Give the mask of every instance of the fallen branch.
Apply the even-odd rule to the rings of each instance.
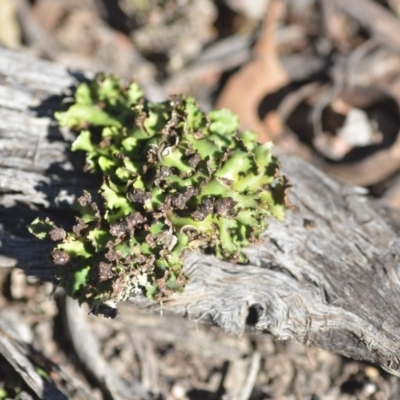
[[[400,46],[400,41],[399,37],[396,33],[400,27],[400,21],[388,10],[378,3],[370,0],[360,0],[356,2],[351,2],[344,0],[334,0],[334,3],[338,10],[344,13],[351,18],[355,20],[375,38],[380,43],[384,46],[392,47],[395,50],[399,50]]]
[[[284,172],[292,182],[291,201],[299,210],[289,212],[284,223],[271,221],[261,243],[248,249],[249,265],[234,265],[203,254],[193,253],[185,259],[185,270],[190,279],[185,291],[160,304],[139,296],[132,298],[131,303],[137,307],[179,315],[201,322],[217,325],[233,335],[242,335],[245,331],[270,332],[277,337],[317,346],[354,358],[377,363],[389,372],[400,375],[400,323],[399,238],[361,189],[337,183],[315,168],[296,158],[282,158]],[[27,226],[35,217],[51,215],[57,222],[69,226],[73,221],[72,204],[85,188],[95,187],[96,176],[81,172],[83,161],[80,156],[69,152],[70,132],[59,130],[52,117],[63,98],[85,76],[51,63],[30,58],[23,54],[0,49],[0,266],[17,266],[42,279],[51,280],[54,273],[49,266],[48,257],[52,243],[45,244],[28,235]]]

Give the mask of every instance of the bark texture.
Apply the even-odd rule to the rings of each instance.
[[[270,332],[277,337],[317,346],[357,359],[373,362],[400,377],[400,239],[379,208],[366,197],[363,189],[340,184],[308,164],[294,157],[282,157],[283,170],[293,184],[290,197],[297,210],[289,211],[284,224],[272,220],[259,245],[247,249],[249,265],[234,265],[197,252],[187,255],[185,269],[190,280],[184,292],[161,304],[152,302],[139,295],[129,300],[138,307],[180,315],[201,322],[215,324],[233,335],[241,335],[245,332]],[[23,54],[0,48],[0,267],[16,266],[45,280],[52,280],[53,272],[47,261],[52,244],[39,241],[28,234],[27,225],[38,216],[48,216],[67,227],[73,223],[72,203],[84,188],[94,193],[99,177],[82,172],[83,156],[69,153],[71,134],[58,128],[52,117],[54,110],[59,109],[62,101],[85,76],[48,62],[31,58]]]

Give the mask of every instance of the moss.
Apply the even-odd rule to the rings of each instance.
[[[80,131],[71,149],[86,152],[86,169],[100,171],[104,181],[100,188],[101,204],[96,204],[87,191],[78,200],[79,215],[71,232],[66,232],[49,220],[34,220],[30,230],[41,239],[48,235],[58,242],[52,253],[53,262],[58,267],[60,283],[70,295],[93,306],[104,304],[114,307],[118,302],[137,292],[145,292],[149,297],[161,299],[183,289],[186,280],[182,271],[184,251],[198,249],[214,253],[219,258],[243,263],[247,261],[242,249],[258,240],[260,234],[266,229],[268,217],[283,218],[287,203],[285,193],[288,186],[287,180],[279,174],[279,164],[271,151],[272,143],[258,144],[254,132],[238,133],[238,118],[228,110],[214,110],[207,114],[203,113],[192,98],[176,96],[165,102],[155,103],[146,101],[136,82],[125,88],[117,77],[99,74],[90,84],[83,83],[77,88],[74,104],[65,112],[57,112],[56,117],[60,124]]]

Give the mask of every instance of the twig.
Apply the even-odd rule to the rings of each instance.
[[[398,50],[400,49],[400,37],[398,33],[400,30],[400,20],[379,4],[370,0],[360,0],[356,1],[342,0],[333,0],[339,10],[355,20],[383,45]]]
[[[44,57],[55,58],[56,54],[60,51],[61,45],[54,37],[47,33],[43,27],[38,22],[32,13],[27,0],[17,0],[17,11],[24,35],[36,50],[38,50]]]
[[[139,382],[133,382],[128,386],[109,366],[106,361],[102,356],[99,343],[96,337],[92,332],[87,322],[87,315],[75,300],[67,297],[65,305],[67,327],[78,358],[95,379],[99,382],[105,392],[111,395],[113,399],[118,400],[132,399],[149,400],[151,397],[147,391],[143,388]]]
[[[43,378],[37,371],[37,367],[31,359],[32,355],[29,346],[22,342],[16,337],[14,332],[9,329],[7,322],[0,318],[0,354],[9,362],[30,388],[39,398],[47,398],[45,397],[57,400],[67,400],[67,396],[55,385],[49,380]]]
[[[257,351],[255,351],[252,356],[251,362],[249,370],[246,381],[241,394],[240,399],[241,400],[248,400],[250,397],[253,390],[258,373],[260,368],[261,360],[261,354]]]

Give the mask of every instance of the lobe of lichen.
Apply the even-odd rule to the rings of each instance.
[[[203,113],[192,98],[176,96],[162,103],[147,102],[136,82],[125,88],[117,77],[99,74],[90,84],[82,83],[76,91],[74,104],[65,112],[56,112],[56,118],[60,124],[81,131],[72,146],[72,150],[86,152],[87,169],[102,172],[104,182],[100,188],[101,200],[98,205],[87,191],[78,200],[79,217],[71,232],[66,232],[49,220],[34,220],[30,230],[41,239],[47,235],[59,241],[52,253],[53,262],[58,267],[60,283],[69,294],[93,306],[104,303],[112,306],[136,292],[145,291],[148,296],[160,299],[182,289],[186,281],[182,271],[183,257],[186,250],[202,249],[214,253],[217,257],[238,262],[247,262],[242,249],[255,241],[266,228],[268,217],[283,218],[287,202],[285,193],[288,186],[287,180],[279,174],[279,165],[271,150],[271,143],[259,144],[255,141],[256,135],[251,132],[238,133],[238,118],[228,110],[215,110],[207,114]]]

